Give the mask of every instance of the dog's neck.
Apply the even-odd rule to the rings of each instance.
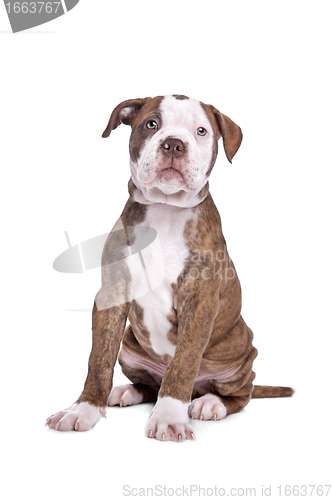
[[[165,194],[157,188],[143,188],[139,189],[135,184],[131,177],[128,184],[128,190],[130,195],[133,200],[141,204],[148,205],[159,203],[163,203],[168,205],[177,206],[181,208],[191,208],[200,204],[207,196],[209,192],[209,185],[208,181],[200,191],[196,192],[188,192],[182,191],[169,195]]]

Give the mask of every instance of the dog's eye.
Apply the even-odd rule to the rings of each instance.
[[[146,128],[150,130],[157,129],[158,127],[157,122],[155,120],[151,120],[146,123]]]
[[[206,135],[207,132],[205,128],[201,127],[199,127],[196,132],[198,136],[199,135],[202,136]]]

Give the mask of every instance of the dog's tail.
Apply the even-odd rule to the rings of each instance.
[[[251,397],[254,398],[272,398],[285,397],[289,397],[293,395],[295,391],[292,388],[288,387],[267,386],[263,386],[255,385]]]

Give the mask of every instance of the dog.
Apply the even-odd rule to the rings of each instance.
[[[290,387],[253,386],[255,374],[252,368],[258,350],[252,345],[253,333],[241,316],[241,289],[234,265],[228,254],[218,211],[209,192],[209,178],[218,153],[218,142],[221,137],[226,156],[230,163],[242,143],[242,132],[239,126],[212,106],[182,95],[170,95],[127,100],[121,103],[114,109],[102,137],[106,137],[122,123],[131,126],[129,198],[119,220],[106,241],[102,257],[102,286],[95,299],[92,315],[93,342],[87,377],[82,394],[72,406],[51,416],[46,423],[51,429],[85,431],[93,427],[106,412],[106,406],[126,406],[148,402],[155,402],[145,430],[146,436],[163,441],[170,440],[179,442],[195,439],[189,418],[217,421],[242,410],[252,398],[292,396],[293,391]],[[113,372],[117,357],[124,373],[131,383],[112,388]]]

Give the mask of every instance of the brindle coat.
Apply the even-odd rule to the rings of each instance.
[[[291,388],[266,388],[252,385],[255,375],[251,367],[258,351],[252,346],[253,334],[241,316],[241,287],[233,264],[228,254],[222,231],[220,217],[210,194],[199,204],[193,208],[194,215],[185,228],[185,238],[190,254],[183,271],[173,286],[173,298],[174,306],[169,315],[170,327],[169,340],[177,345],[174,357],[157,355],[150,345],[149,334],[144,326],[142,309],[135,300],[111,308],[98,310],[95,302],[92,316],[93,344],[89,362],[89,370],[84,389],[78,401],[101,407],[105,406],[112,387],[113,370],[121,344],[119,359],[123,372],[143,395],[143,402],[156,400],[158,396],[170,396],[185,402],[208,392],[218,395],[227,409],[227,414],[238,412],[254,397],[276,397],[291,396]],[[144,222],[147,207],[134,201],[131,195],[120,218],[124,228]],[[109,295],[109,281],[104,272],[111,253],[118,253],[110,236],[103,251],[103,276],[101,294]],[[126,365],[126,353],[141,360],[141,367],[135,368]],[[194,383],[199,372],[206,373],[205,383]],[[145,363],[158,368],[154,371],[142,368]],[[219,379],[219,373],[233,373],[227,378]],[[120,249],[125,247],[128,242],[128,238],[120,243]],[[130,181],[129,186],[130,195],[136,189]],[[126,286],[127,280],[123,277],[122,287]],[[191,274],[195,268],[195,280]],[[124,329],[128,317],[129,325]],[[195,258],[200,254],[200,262]]]

